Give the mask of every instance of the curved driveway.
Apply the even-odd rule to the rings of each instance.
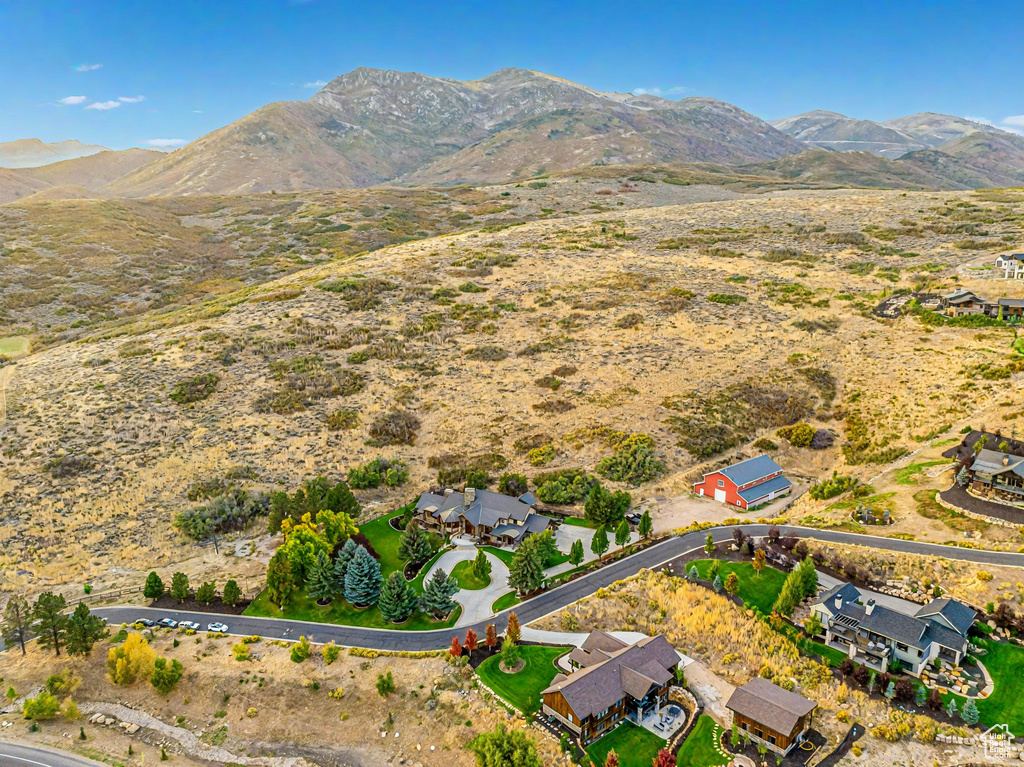
[[[365,628],[246,616],[225,616],[203,613],[120,606],[100,608],[93,611],[114,623],[129,622],[139,617],[170,617],[180,620],[193,620],[205,626],[208,622],[224,620],[234,635],[258,635],[269,638],[297,640],[300,634],[317,643],[334,640],[338,645],[397,651],[420,651],[446,648],[454,635],[464,633],[465,627],[419,632]],[[499,632],[504,630],[509,612],[514,611],[523,625],[563,608],[643,569],[654,569],[680,556],[703,546],[708,531],[698,531],[664,541],[545,593],[471,626],[482,637],[488,623],[496,623]],[[884,550],[943,557],[980,564],[1024,567],[1024,554],[978,550],[784,525],[779,527],[783,534],[792,534],[826,543],[865,545]],[[765,536],[769,527],[763,524],[750,524],[740,526],[748,535]],[[731,540],[732,528],[721,527],[710,529],[716,542]]]

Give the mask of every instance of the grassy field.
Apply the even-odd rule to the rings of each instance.
[[[726,562],[721,563],[720,576],[723,582],[729,573],[735,573],[740,581],[738,595],[744,602],[756,607],[764,613],[769,613],[785,581],[786,574],[769,566],[765,567],[758,577],[750,562]],[[701,579],[706,579],[711,560],[705,559],[687,563],[687,573],[691,566],[696,566]]]
[[[404,510],[400,509],[365,524],[357,523],[360,532],[367,537],[380,557],[382,577],[386,579],[391,572],[403,570],[405,563],[398,555],[399,544],[402,533],[393,529],[388,521],[392,518],[401,516]]]
[[[951,463],[946,459],[935,460],[913,463],[897,470],[895,474],[895,481],[899,484],[915,484],[922,473],[924,469],[939,465]]]
[[[14,358],[28,353],[30,345],[29,338],[22,336],[14,336],[10,337],[0,337],[0,354]]]
[[[701,715],[692,731],[683,743],[678,753],[677,760],[678,767],[716,767],[727,764],[728,760],[717,751],[715,744],[718,732],[718,726],[709,715]]]
[[[553,661],[572,648],[558,647],[522,646],[520,651],[525,664],[522,670],[514,674],[504,673],[500,667],[501,655],[496,655],[483,662],[477,670],[480,679],[493,691],[511,705],[521,711],[537,711],[540,706],[540,693],[548,686],[559,671]]]
[[[650,732],[629,722],[625,721],[608,734],[587,748],[586,752],[596,765],[604,765],[609,752],[614,750],[618,757],[620,767],[649,767],[660,749],[665,746],[666,741]]]
[[[1007,724],[1012,732],[1024,731],[1024,697],[1020,693],[1020,681],[1024,676],[1024,648],[1003,642],[978,639],[974,641],[989,652],[979,658],[992,677],[994,684],[994,690],[991,696],[983,700],[976,701],[983,725]],[[958,705],[962,708],[964,700],[958,696]]]
[[[494,555],[506,565],[510,567],[514,556],[514,552],[509,550],[497,548],[492,546],[483,546],[484,550]],[[557,566],[565,562],[569,561],[569,554],[566,552],[561,552],[548,558],[543,565],[545,569]]]
[[[496,613],[509,608],[521,602],[515,591],[513,591],[499,597],[492,605],[492,612]]]
[[[490,575],[485,575],[481,578],[474,572],[473,561],[463,561],[456,564],[451,573],[459,585],[460,589],[471,590],[478,590],[487,587],[491,581]]]
[[[592,529],[596,529],[598,525],[585,518],[579,517],[567,517],[558,519],[562,524],[566,524],[572,526],[584,527]]]

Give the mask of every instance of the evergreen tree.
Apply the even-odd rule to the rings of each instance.
[[[483,549],[479,549],[473,564],[473,572],[480,580],[488,579],[492,569],[491,563]]]
[[[84,602],[78,604],[74,612],[67,621],[66,648],[69,655],[87,655],[91,652],[93,645],[107,635],[106,622],[103,618],[92,614]]]
[[[696,581],[699,577],[699,573],[696,565],[692,565],[687,573],[687,578],[692,581]]]
[[[720,575],[715,575],[712,585],[713,585],[713,589],[717,592],[720,592],[722,588],[722,580]]]
[[[144,588],[144,595],[147,599],[156,600],[163,596],[164,590],[164,585],[162,580],[156,572],[152,571],[148,576]]]
[[[426,582],[421,600],[422,605],[424,610],[431,613],[435,618],[439,619],[451,613],[455,606],[451,598],[458,590],[458,585],[454,578],[450,577],[442,568],[436,568],[431,576]]]
[[[543,581],[543,573],[539,553],[534,546],[530,545],[530,538],[518,547],[514,554],[509,568],[508,585],[513,588],[521,595],[539,589]]]
[[[966,464],[961,466],[961,467],[956,477],[956,480],[959,486],[964,487],[969,483],[970,479],[969,475],[967,471]]]
[[[951,697],[945,709],[948,716],[953,719],[957,713],[958,708],[955,698]]]
[[[342,547],[335,558],[333,572],[336,583],[336,593],[340,593],[344,591],[345,577],[348,565],[354,555],[358,545],[353,539],[349,538]]]
[[[965,702],[960,712],[960,717],[967,725],[972,726],[978,723],[980,716],[975,702],[973,698],[968,698]]]
[[[518,665],[521,658],[521,652],[515,640],[506,636],[502,644],[500,652],[502,665],[506,670],[513,671]]]
[[[379,598],[382,580],[380,564],[364,547],[358,546],[354,555],[346,571],[344,596],[352,605],[367,606],[376,604]]]
[[[415,590],[405,579],[401,572],[393,571],[381,588],[378,604],[381,614],[384,619],[393,623],[400,623],[408,619],[414,611],[418,600]]]
[[[183,603],[188,598],[190,589],[187,575],[182,572],[175,572],[172,577],[172,581],[170,591],[171,596]]]
[[[730,572],[727,576],[724,582],[724,589],[730,594],[734,596],[738,593],[739,587],[739,579],[735,572]]]
[[[320,602],[332,601],[336,594],[336,588],[337,582],[334,577],[333,565],[329,556],[324,551],[319,551],[306,583],[306,591],[310,597]]]
[[[883,693],[884,697],[891,703],[896,693],[895,682],[890,680],[886,688]]]
[[[645,509],[638,524],[638,532],[641,537],[645,539],[650,537],[653,527],[653,523],[650,515],[649,510]]]
[[[543,767],[534,743],[522,730],[507,731],[504,723],[499,723],[493,731],[480,734],[468,745],[476,755],[478,767]]]
[[[48,591],[39,596],[33,608],[34,621],[33,628],[39,636],[38,640],[41,647],[46,649],[53,648],[58,657],[60,654],[60,647],[66,635],[68,622],[68,617],[63,613],[67,603],[63,596]]]
[[[631,531],[628,522],[623,518],[615,530],[615,544],[622,549],[629,541]]]
[[[623,491],[612,493],[598,483],[593,486],[587,496],[584,507],[586,519],[600,525],[613,525],[623,518],[631,505],[631,498],[629,494]]]
[[[582,540],[577,538],[573,543],[570,550],[569,559],[570,563],[578,567],[582,562],[585,556]]]
[[[267,588],[270,601],[283,610],[290,604],[293,596],[299,585],[292,568],[292,564],[285,551],[278,550],[270,560],[267,571]]]
[[[539,534],[528,537],[524,543],[530,547],[535,553],[540,567],[543,570],[546,565],[560,554],[554,534],[551,530],[546,530]]]
[[[179,660],[173,659],[169,661],[165,658],[160,657],[154,660],[154,669],[150,679],[151,684],[162,694],[166,695],[171,692],[183,676],[183,667]]]
[[[609,549],[609,543],[605,526],[601,524],[595,531],[590,547],[592,552],[600,558]]]
[[[196,600],[204,604],[210,604],[216,596],[216,587],[214,581],[209,581],[201,584],[196,593]]]
[[[915,697],[915,704],[920,707],[924,705],[926,701],[927,697],[927,688],[923,685],[921,685],[916,688]]]
[[[225,584],[222,595],[222,603],[228,606],[233,606],[237,604],[241,597],[240,589],[237,583],[234,579],[230,579]]]
[[[24,656],[26,653],[25,643],[28,640],[33,621],[33,616],[30,604],[22,595],[12,595],[5,606],[3,616],[0,620],[0,635],[7,646],[20,645]]]
[[[404,560],[417,564],[427,561],[432,556],[433,552],[426,534],[419,526],[417,521],[413,519],[408,524],[400,539],[399,550],[399,556]]]
[[[712,557],[715,552],[715,545],[712,532],[708,532],[705,541],[704,547],[704,551],[708,557]]]

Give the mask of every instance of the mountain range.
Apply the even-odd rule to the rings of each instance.
[[[34,169],[0,172],[0,203],[34,194],[78,196],[91,193],[118,196],[229,194],[382,186],[505,183],[548,173],[599,165],[676,166],[696,163],[724,174],[742,171],[817,185],[947,189],[963,189],[1024,184],[1024,138],[964,118],[924,113],[878,123],[819,110],[769,123],[730,104],[703,96],[674,101],[654,96],[603,92],[532,70],[505,69],[479,80],[465,82],[386,70],[359,68],[329,82],[308,101],[277,102],[266,106],[171,153],[103,152],[96,146],[98,153],[47,174]]]
[[[53,143],[45,143],[37,138],[19,140],[0,144],[0,168],[23,168],[36,167],[64,160],[79,158],[105,151],[106,147],[84,144],[75,140],[70,140]]]

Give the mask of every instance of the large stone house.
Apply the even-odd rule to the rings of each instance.
[[[969,479],[968,488],[974,494],[997,501],[1019,504],[1024,503],[1024,456],[987,449],[982,449],[973,459],[967,470]]]
[[[542,693],[544,714],[558,721],[578,736],[580,744],[585,746],[603,735],[623,721],[639,724],[658,714],[668,701],[669,690],[681,658],[664,636],[646,637],[633,644],[628,644],[604,632],[595,629],[580,646],[569,654],[568,661],[573,671],[568,674],[558,674]]]
[[[865,600],[860,591],[850,583],[837,585],[819,597],[810,608],[822,623],[826,645],[846,652],[855,661],[880,671],[886,670],[893,661],[904,670],[918,676],[937,657],[945,665],[959,665],[968,651],[967,634],[977,615],[972,609],[952,599],[935,599],[911,615],[877,604],[871,597]]]
[[[527,537],[557,527],[554,520],[535,511],[536,498],[528,493],[517,498],[485,490],[466,488],[464,492],[449,491],[444,494],[425,493],[417,500],[415,517],[423,528],[453,537],[466,535],[481,543],[487,543],[499,546],[516,546]]]
[[[761,677],[756,677],[749,682],[733,691],[726,706],[733,713],[733,722],[737,728],[756,742],[762,743],[770,750],[784,756],[803,740],[811,725],[814,709],[818,706],[815,702],[780,687]]]

